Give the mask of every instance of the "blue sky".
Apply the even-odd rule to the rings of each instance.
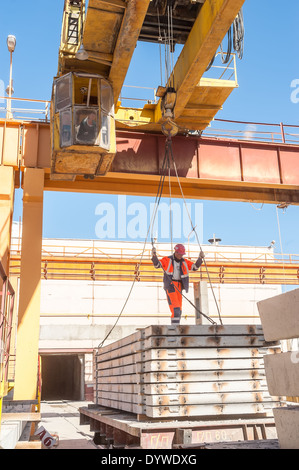
[[[288,1],[288,8],[284,8],[279,0],[246,0],[243,8],[245,23],[245,40],[244,59],[237,61],[239,88],[233,92],[216,117],[224,119],[292,124],[299,125],[299,105],[291,101],[291,81],[299,79],[298,60],[298,32],[299,2],[295,0]],[[0,78],[7,87],[9,76],[9,55],[6,45],[7,34],[14,34],[17,39],[17,46],[13,58],[13,72],[15,97],[38,99],[50,99],[52,82],[57,70],[58,54],[64,0],[31,0],[24,5],[23,0],[2,1],[2,7],[5,11],[0,18],[0,59],[1,67]],[[202,201],[203,221],[201,229],[203,244],[214,234],[222,239],[223,244],[242,245],[268,245],[272,240],[276,240],[276,251],[281,252],[279,232],[280,226],[282,247],[285,253],[299,253],[299,208],[295,206],[288,207],[286,211],[278,210],[279,226],[277,220],[277,206],[243,203],[236,203],[212,201]],[[69,238],[97,238],[96,229],[99,217],[95,210],[101,204],[110,203],[115,205],[117,198],[103,195],[46,193],[44,199],[44,237]],[[135,85],[155,87],[160,83],[159,56],[157,47],[148,44],[144,44],[137,47],[126,81],[127,85]],[[147,208],[152,201],[147,198],[133,198],[128,196],[126,200],[127,207],[137,202],[142,203]],[[17,191],[14,220],[18,220],[21,215],[21,201],[22,193]]]

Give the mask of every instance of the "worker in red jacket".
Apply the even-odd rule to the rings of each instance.
[[[155,248],[152,249],[152,261],[156,269],[157,268],[162,268],[164,272],[164,277],[163,281],[171,314],[171,324],[180,324],[180,321],[182,313],[182,290],[188,292],[189,286],[189,272],[198,270],[203,261],[204,255],[203,251],[201,250],[198,258],[195,263],[183,257],[185,253],[185,247],[181,244],[177,244],[174,248],[174,254],[170,256],[164,257],[160,260],[158,259]]]

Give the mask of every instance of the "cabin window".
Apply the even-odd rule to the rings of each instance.
[[[102,112],[101,115],[101,123],[100,142],[100,146],[106,149],[109,149],[110,145],[110,116]]]
[[[78,75],[74,75],[74,105],[84,105],[88,107],[91,106],[98,106],[98,94],[99,82],[98,78],[90,77],[86,77]]]
[[[108,150],[110,146],[110,128],[111,118],[110,116],[113,112],[113,94],[112,89],[110,85],[107,81],[102,79],[101,82],[101,123],[100,142],[100,146]]]
[[[71,75],[67,74],[56,81],[55,94],[55,112],[57,112],[63,109],[72,105],[71,79]]]
[[[98,145],[99,125],[99,116],[97,108],[90,108],[74,107],[74,143],[84,145]]]
[[[114,104],[112,87],[108,81],[97,75],[89,75],[81,73],[73,73],[71,72],[55,80],[54,92],[55,102],[54,108],[56,113],[59,114],[59,130],[60,148],[70,147],[74,145],[84,145],[99,146],[106,150],[110,150],[111,140],[111,132],[114,116]]]
[[[112,113],[113,111],[113,96],[112,89],[110,85],[107,81],[103,80],[101,80],[101,109],[108,114]]]
[[[71,146],[73,142],[72,135],[72,115],[71,108],[70,108],[60,112],[60,146],[63,147]]]

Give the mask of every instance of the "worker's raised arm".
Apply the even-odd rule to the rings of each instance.
[[[194,262],[191,268],[193,271],[197,271],[202,264],[203,262],[203,260],[205,256],[203,251],[201,250],[200,249],[200,253],[198,258],[195,263]]]
[[[154,246],[152,249],[152,257],[151,259],[155,268],[157,269],[161,267],[161,264],[157,256],[156,252],[156,248]]]

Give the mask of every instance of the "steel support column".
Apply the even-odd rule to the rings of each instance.
[[[6,273],[9,273],[10,247],[11,232],[13,212],[14,194],[14,171],[12,167],[0,166],[0,260]]]
[[[42,232],[43,208],[44,170],[38,169],[27,168],[24,173],[23,219],[22,244],[19,304],[16,361],[15,377],[14,400],[30,400],[36,398],[37,390],[38,356],[39,327],[40,311],[40,288],[41,278],[40,274],[41,264]]]

